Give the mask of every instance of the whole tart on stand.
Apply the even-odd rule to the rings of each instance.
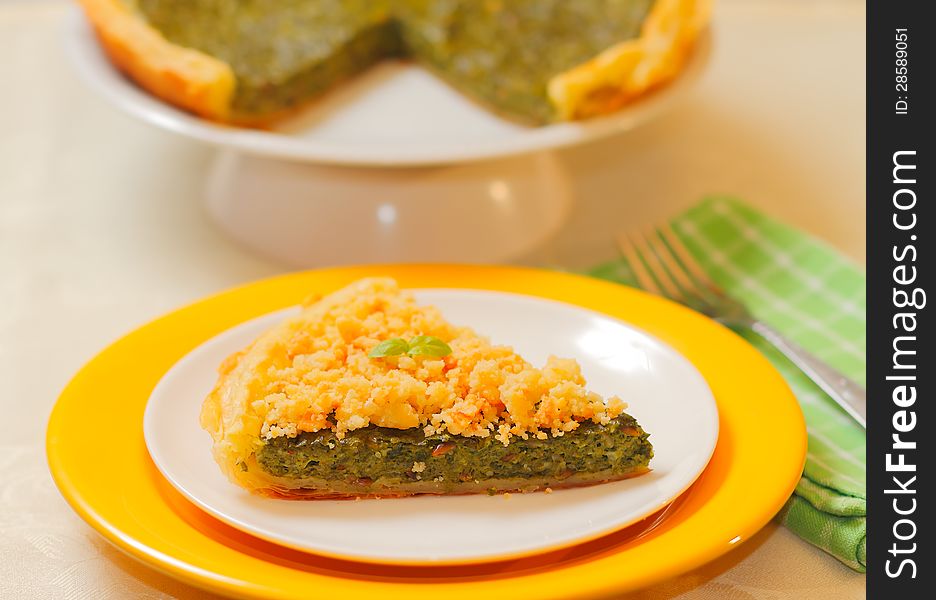
[[[85,10],[73,15],[69,47],[81,75],[111,103],[148,123],[220,148],[205,178],[204,198],[213,221],[233,238],[266,256],[297,266],[395,261],[497,262],[526,256],[557,233],[573,204],[572,186],[561,160],[549,150],[627,131],[663,112],[688,90],[706,64],[710,43],[708,0],[240,0],[79,0]]]
[[[79,0],[112,62],[148,91],[172,104],[212,120],[248,125],[263,125],[303,105],[374,64],[388,58],[410,58],[431,70],[453,87],[503,116],[532,124],[581,119],[611,112],[677,75],[710,17],[711,0],[596,0],[588,2],[557,0],[280,0],[276,2],[208,0]]]

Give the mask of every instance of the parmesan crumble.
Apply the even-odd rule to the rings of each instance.
[[[549,357],[543,369],[536,369],[507,346],[494,345],[470,329],[449,324],[434,306],[418,306],[410,293],[401,291],[392,279],[364,279],[323,298],[308,300],[301,313],[275,330],[272,342],[265,343],[268,356],[253,369],[260,371],[249,384],[256,399],[249,407],[262,423],[261,436],[266,439],[331,428],[341,438],[345,432],[373,425],[401,429],[422,427],[427,435],[444,432],[455,435],[485,437],[493,435],[506,445],[512,436],[546,438],[549,431],[555,437],[576,429],[582,420],[605,424],[622,413],[627,405],[615,396],[606,400],[586,390],[580,367],[575,360]],[[448,343],[453,352],[445,357],[416,356],[368,357],[369,351],[382,341],[396,337],[408,339],[418,335],[434,336]]]

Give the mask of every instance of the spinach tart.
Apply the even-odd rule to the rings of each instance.
[[[307,299],[298,315],[289,318],[225,361],[216,385],[202,406],[201,425],[212,435],[214,459],[233,482],[263,495],[301,499],[377,497],[529,491],[594,484],[647,473],[653,451],[647,435],[615,396],[606,400],[588,391],[576,361],[550,357],[544,367],[537,370],[508,347],[494,345],[470,329],[449,324],[434,306],[421,306],[391,279],[363,279],[327,296]]]
[[[305,103],[379,61],[389,58],[409,58],[428,68],[457,89],[500,114],[534,124],[579,119],[610,112],[677,75],[710,14],[709,0],[80,0],[110,59],[149,92],[186,110],[214,120],[260,126]]]

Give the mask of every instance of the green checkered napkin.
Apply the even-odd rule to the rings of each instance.
[[[673,228],[708,274],[730,295],[744,302],[756,316],[857,382],[865,383],[865,277],[861,270],[831,248],[804,233],[777,222],[735,199],[716,197],[707,199],[672,220]],[[865,434],[835,403],[784,357],[753,333],[740,332],[769,358],[787,380],[799,400],[807,423],[809,448],[804,473],[793,495],[777,518],[799,536],[831,554],[856,571],[865,572],[866,515]],[[619,259],[594,268],[591,275],[627,284],[635,281],[625,260]]]

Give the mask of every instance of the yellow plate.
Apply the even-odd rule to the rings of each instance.
[[[116,342],[85,366],[64,390],[53,411],[47,431],[47,457],[57,485],[72,507],[106,538],[136,558],[188,583],[221,593],[245,597],[307,598],[313,589],[316,596],[438,598],[518,597],[557,598],[603,596],[643,587],[691,569],[717,557],[749,538],[783,506],[801,474],[806,452],[806,432],[800,408],[780,375],[755,349],[729,330],[679,305],[624,287],[574,275],[518,268],[434,265],[357,267],[306,272],[261,281],[208,298],[156,320]],[[281,548],[232,529],[190,505],[158,473],[146,453],[142,429],[144,406],[154,385],[175,362],[205,340],[247,319],[295,304],[311,292],[329,292],[363,276],[393,276],[405,287],[442,287],[507,291],[554,299],[592,309],[626,321],[662,339],[688,358],[708,381],[721,412],[718,444],[708,467],[688,492],[661,513],[622,531],[574,547],[530,557],[471,566],[385,566],[332,559]]]

